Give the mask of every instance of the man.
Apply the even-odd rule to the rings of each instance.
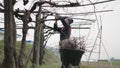
[[[60,41],[64,40],[65,39],[69,39],[70,38],[71,30],[71,25],[69,24],[73,23],[73,19],[68,17],[63,17],[56,15],[55,18],[56,20],[54,24],[54,30],[59,32],[60,34]],[[57,26],[57,20],[61,20],[61,21],[63,25],[63,27],[61,27],[61,28]],[[63,67],[68,68],[68,64],[63,64],[62,62],[61,68],[65,68]],[[61,60],[63,63],[62,59],[61,57]]]
[[[64,40],[65,39],[69,39],[70,38],[71,30],[71,25],[69,24],[73,23],[73,19],[68,17],[61,17],[57,15],[55,17],[56,20],[54,24],[54,30],[59,32],[60,34],[60,41]],[[61,21],[63,25],[63,27],[61,28],[57,26],[57,20],[61,20]]]

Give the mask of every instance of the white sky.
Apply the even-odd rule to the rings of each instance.
[[[110,56],[113,57],[120,58],[120,54],[117,53],[120,51],[120,41],[119,43],[120,39],[119,36],[120,38],[120,29],[119,31],[120,27],[119,24],[120,26],[120,0],[116,0],[116,2],[114,2],[108,6],[115,11],[108,13],[107,13],[101,17],[104,17],[102,18],[103,20],[103,38],[105,41],[106,45],[105,45],[107,49]]]
[[[120,54],[118,53],[120,50],[120,35],[119,37],[120,33],[120,29],[119,31],[120,27],[120,0],[115,0],[117,1],[109,3],[101,5],[100,5],[99,4],[97,9],[99,9],[99,7],[100,6],[100,10],[101,8],[102,10],[101,6],[103,6],[103,5],[107,7],[107,9],[111,9],[114,10],[114,11],[106,13],[101,13],[100,16],[101,14],[102,23],[103,27],[102,38],[103,41],[107,51],[110,57],[112,57],[119,58],[120,60]],[[50,45],[58,45],[58,40],[59,42],[58,38],[59,40],[59,36],[60,35],[56,34],[52,36],[51,37],[51,38],[48,43]],[[90,35],[95,37],[91,37],[88,39],[92,39],[94,40],[96,36],[97,32],[96,28],[97,30],[96,24],[94,24],[95,25],[92,25],[91,33]],[[107,58],[104,50],[102,46],[102,51],[101,49],[102,55],[101,53],[101,58]],[[79,30],[75,31],[73,29],[72,36],[78,36],[79,34]],[[33,39],[33,34],[31,34],[33,31],[34,30],[28,32],[28,39],[32,39],[31,38]],[[95,59],[94,56],[95,58],[95,54],[93,54],[91,58],[94,59]],[[87,35],[88,32],[87,31],[85,32],[83,30],[83,34],[85,33]],[[19,2],[19,5],[15,8],[19,7],[20,8],[23,6],[19,6],[20,4]],[[17,32],[21,34],[21,31]],[[89,11],[89,9],[85,9],[88,11]],[[93,42],[91,43],[90,41],[90,44],[93,44]],[[28,9],[31,7],[27,7]],[[88,54],[84,54],[87,55],[88,57]],[[95,0],[91,0],[93,1]],[[85,56],[84,57],[85,59]]]

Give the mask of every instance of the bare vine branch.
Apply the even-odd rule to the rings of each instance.
[[[4,6],[1,2],[0,5],[0,6],[4,8]]]
[[[114,0],[105,0],[107,1],[102,1],[93,3],[91,4],[92,3],[88,4],[81,4],[77,2],[78,3],[72,3],[61,5],[56,4],[58,3],[46,2],[44,3],[47,3],[52,6],[42,6],[45,7],[78,7],[85,6],[94,5],[98,4],[105,3],[113,1],[116,1]]]
[[[78,3],[72,3],[72,2],[68,4],[60,5],[59,5],[56,3],[48,1],[38,2],[34,3],[33,7],[31,8],[30,12],[33,12],[36,8],[37,6],[41,6],[46,3],[47,4],[48,4],[52,7],[72,7],[85,6],[93,5],[103,3],[114,1],[116,0],[108,0],[106,1],[97,2],[90,4],[92,3],[88,4],[81,4],[77,2]],[[44,7],[44,6],[43,5],[43,7]],[[48,6],[47,5],[47,7],[48,7]]]
[[[26,5],[27,4],[29,0],[23,0],[23,5]]]

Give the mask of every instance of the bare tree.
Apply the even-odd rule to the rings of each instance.
[[[36,66],[36,63],[38,66],[39,62],[40,52],[40,48],[41,38],[40,40],[41,36],[41,31],[43,31],[43,24],[41,22],[41,6],[39,6],[39,11],[36,17],[36,22],[35,31],[34,42],[33,46],[34,45],[33,58],[33,68]]]
[[[5,57],[3,63],[3,65],[4,63],[3,68],[14,68],[14,47],[16,42],[15,37],[16,39],[16,30],[14,29],[16,29],[13,15],[13,0],[4,0],[4,17],[5,15],[4,19],[5,23],[4,22],[5,26],[5,30],[4,41],[4,53]]]
[[[23,22],[23,26],[22,33],[23,35],[21,44],[21,48],[19,52],[20,52],[19,55],[18,60],[19,68],[25,68],[24,63],[23,65],[23,60],[25,53],[26,42],[24,41],[26,41],[26,37],[28,29],[28,26],[30,13],[29,11],[26,11],[22,17],[21,15],[21,18]]]

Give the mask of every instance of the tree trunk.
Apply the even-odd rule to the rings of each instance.
[[[39,59],[39,63],[41,66],[43,62],[44,52],[45,47],[44,46],[44,29],[43,25],[44,27],[44,22],[42,22],[40,26],[41,26],[40,39],[40,54],[39,52],[40,56]],[[46,18],[45,17],[43,13],[43,18],[42,19]]]
[[[41,36],[40,37],[42,27],[41,22],[41,6],[39,6],[39,12],[36,17],[36,27],[35,25],[36,29],[35,27],[34,39],[34,43],[33,46],[34,44],[33,57],[33,68],[37,68],[35,67],[39,65],[39,61],[40,53],[39,54],[40,50],[40,44],[41,38],[40,40]]]
[[[41,27],[40,40],[40,44],[39,42],[40,46],[40,49],[39,56],[40,54],[39,59],[39,64],[42,65],[43,58],[44,54],[44,45],[43,47],[44,39],[44,34],[43,23],[41,23]]]
[[[18,60],[16,52],[16,25],[14,17],[13,20],[13,40],[14,44],[13,42],[14,46],[14,59],[15,61],[14,60],[15,64],[15,68],[18,68]]]
[[[4,55],[5,57],[3,62],[4,64],[4,68],[14,68],[14,55],[13,57],[14,51],[14,44],[15,46],[14,42],[15,44],[14,40],[15,41],[13,36],[14,34],[14,28],[13,23],[14,25],[13,20],[13,2],[12,1],[14,0],[4,0],[4,4],[5,8],[4,6],[5,11],[4,16],[5,16],[4,20],[5,22],[4,26],[5,25],[4,41]]]
[[[22,17],[23,25],[22,33],[23,35],[21,45],[21,47],[18,59],[19,68],[25,68],[25,66],[23,62],[24,57],[25,53],[26,44],[25,40],[26,42],[26,37],[28,29],[28,25],[29,21],[28,21],[30,14],[30,12],[28,10],[26,13],[25,11],[23,18]]]
[[[40,22],[38,20],[38,16],[35,18],[37,18],[36,22],[36,26],[34,36],[34,44],[32,45],[34,45],[33,58],[33,65],[36,64],[38,65],[39,63],[39,57],[40,45],[40,35],[41,29]]]

